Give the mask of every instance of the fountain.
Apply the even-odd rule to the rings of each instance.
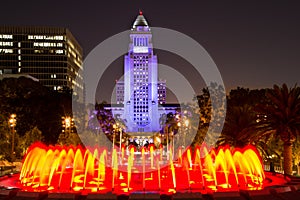
[[[110,149],[97,147],[91,148],[84,148],[80,146],[49,146],[39,143],[35,143],[29,148],[23,161],[23,165],[20,173],[0,178],[0,198],[10,199],[15,198],[33,198],[41,200],[47,197],[54,199],[75,199],[79,198],[94,199],[146,199],[223,199],[242,197],[248,199],[263,198],[267,199],[281,197],[292,199],[297,199],[296,193],[300,191],[300,185],[294,183],[286,177],[280,174],[264,172],[261,159],[255,147],[249,145],[241,149],[226,146],[208,150],[205,145],[193,149],[180,149],[173,152],[171,147],[168,152],[163,148],[157,148],[152,144],[137,151],[134,146]]]
[[[261,160],[256,150],[253,146],[248,146],[242,149],[230,149],[228,146],[208,151],[206,147],[197,147],[192,155],[191,149],[187,149],[177,160],[172,160],[172,151],[169,156],[163,155],[161,150],[154,150],[154,146],[150,145],[147,149],[143,147],[140,152],[135,151],[134,147],[130,147],[125,150],[123,146],[120,152],[115,149],[111,152],[103,148],[85,149],[81,147],[62,147],[56,146],[48,147],[42,144],[34,144],[29,150],[25,158],[19,179],[19,187],[27,191],[48,191],[73,192],[77,191],[106,193],[113,192],[119,194],[143,191],[158,191],[162,193],[174,193],[178,191],[196,191],[205,192],[262,189],[265,177]],[[179,152],[184,151],[180,148]]]

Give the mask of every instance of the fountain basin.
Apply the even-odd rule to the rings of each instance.
[[[103,148],[86,149],[81,147],[64,147],[56,146],[49,147],[39,143],[32,146],[25,157],[17,186],[23,190],[30,191],[84,192],[109,193],[124,194],[148,191],[148,192],[155,191],[160,193],[171,194],[181,191],[197,191],[203,193],[218,191],[261,190],[264,186],[265,175],[262,167],[262,163],[258,153],[253,146],[248,146],[242,149],[232,149],[227,146],[209,150],[205,146],[196,148],[192,154],[190,149],[184,151],[180,149],[173,154],[170,150],[165,152],[161,149],[154,150],[154,146],[150,146],[148,149],[144,148],[139,152],[132,148],[118,150],[114,148],[111,152]],[[176,161],[174,158],[176,154]]]

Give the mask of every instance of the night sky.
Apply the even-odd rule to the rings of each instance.
[[[191,37],[197,41],[205,48],[217,65],[224,80],[227,92],[232,88],[240,87],[259,88],[270,87],[274,84],[286,83],[291,86],[300,81],[300,3],[288,3],[284,1],[211,1],[207,2],[195,1],[172,1],[168,0],[152,1],[141,0],[99,1],[65,1],[47,0],[39,1],[35,0],[27,1],[2,1],[0,15],[1,25],[36,25],[68,27],[82,46],[86,55],[97,45],[110,36],[129,29],[138,14],[138,10],[142,9],[144,15],[151,26],[173,29],[181,32]],[[110,80],[118,79],[122,72],[122,58],[107,71]],[[171,66],[177,62],[168,60],[169,56],[163,52],[157,52],[160,62],[169,64]]]

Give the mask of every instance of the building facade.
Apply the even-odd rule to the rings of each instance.
[[[41,84],[53,90],[63,90],[67,88],[76,91],[83,91],[83,77],[81,77],[83,69],[82,65],[83,55],[82,48],[69,30],[65,28],[51,27],[18,27],[2,26],[0,29],[0,74],[27,74],[39,80]]]
[[[158,103],[161,104],[165,104],[166,102],[166,81],[161,81],[161,80],[157,82],[158,98]],[[125,89],[124,85],[124,81],[117,81],[116,84],[116,100],[117,104],[124,104],[124,93]]]
[[[160,131],[162,127],[160,120],[161,116],[170,112],[174,113],[178,106],[174,104],[166,104],[166,81],[158,80],[158,64],[157,55],[153,52],[152,33],[147,21],[140,11],[131,29],[130,36],[130,40],[128,53],[124,57],[124,80],[116,82],[116,105],[111,105],[106,107],[107,110],[111,110],[114,116],[119,115],[126,123],[126,132],[136,138],[141,138],[142,140]]]
[[[141,12],[137,17],[131,29],[129,48],[128,54],[124,56],[124,115],[128,125],[130,132],[151,132],[159,130],[158,107],[158,96],[157,83],[158,79],[157,66],[157,56],[153,53],[152,35],[150,27]]]

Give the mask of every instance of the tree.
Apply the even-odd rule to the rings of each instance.
[[[22,152],[20,153],[23,154],[23,156],[29,146],[34,143],[37,142],[41,142],[43,139],[42,132],[35,126],[34,128],[26,132],[24,136],[20,138],[19,147],[20,148]]]
[[[300,129],[300,88],[296,86],[292,88],[288,88],[286,84],[283,84],[281,88],[280,86],[274,85],[273,89],[268,90],[266,95],[269,100],[269,103],[258,106],[258,111],[265,116],[265,120],[261,120],[264,125],[275,131],[271,132],[267,132],[266,134],[274,133],[276,137],[280,137],[284,144],[283,156],[284,158],[284,173],[288,175],[292,174],[293,161],[292,156],[292,151],[294,142],[295,142]]]
[[[8,120],[4,115],[0,114],[0,139],[1,137],[0,144],[0,160],[3,159],[9,159],[9,158],[11,154],[11,144],[10,139],[11,133],[10,129],[8,125]]]
[[[163,126],[163,128],[162,132],[167,135],[165,135],[167,139],[166,141],[168,144],[171,139],[172,136],[174,140],[175,133],[176,135],[177,133],[179,128],[178,123],[178,118],[179,114],[174,114],[171,112],[166,115],[166,120]]]
[[[197,100],[199,108],[198,112],[199,118],[198,130],[192,145],[195,146],[199,145],[204,141],[209,147],[213,147],[215,145],[223,127],[223,120],[225,119],[226,109],[226,97],[224,89],[222,86],[215,83],[211,83],[208,87],[203,89],[201,94],[196,96],[195,100]]]
[[[247,105],[251,106],[255,106],[259,103],[262,103],[266,101],[265,95],[266,91],[266,89],[257,89],[251,90],[248,88],[237,87],[236,89],[232,89],[230,92],[227,100],[228,106],[243,106],[247,104]]]
[[[300,141],[298,138],[296,142],[295,142],[293,154],[294,165],[298,166],[297,167],[297,174],[300,175]]]
[[[55,144],[60,133],[61,125],[61,116],[71,116],[72,110],[72,95],[69,91],[65,92],[52,91],[48,88],[44,87],[40,83],[24,77],[18,78],[5,78],[0,81],[0,111],[4,116],[8,116],[13,113],[17,115],[17,120],[16,131],[20,137],[24,136],[26,132],[32,130],[35,126],[41,131],[44,137],[44,142],[48,144]]]
[[[79,134],[71,132],[67,134],[64,132],[62,132],[59,136],[57,142],[59,145],[63,145],[70,146],[70,145],[75,146],[82,144],[81,140],[78,135]]]
[[[228,107],[226,119],[222,133],[217,143],[218,145],[222,145],[227,144],[231,146],[238,147],[243,147],[247,145],[248,144],[253,143],[256,138],[255,135],[258,131],[259,132],[256,120],[257,118],[256,113],[254,112],[252,107],[246,104],[243,106],[232,106]]]

